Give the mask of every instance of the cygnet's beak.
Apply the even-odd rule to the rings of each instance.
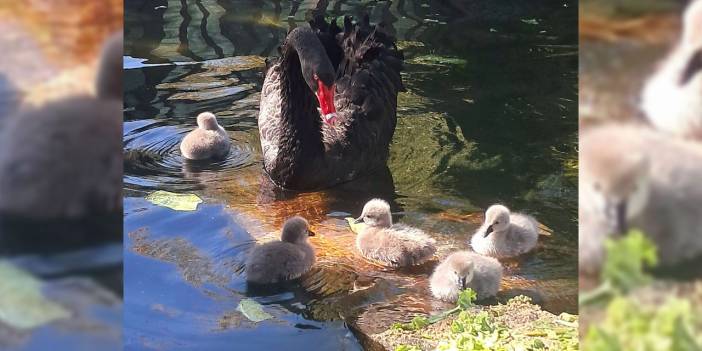
[[[465,277],[459,277],[458,283],[462,290],[464,290],[466,286],[466,281]]]
[[[616,220],[617,230],[619,234],[624,234],[628,231],[627,216],[627,205],[626,201],[623,201],[616,206]]]
[[[317,234],[311,230],[308,229],[308,236],[314,236]]]
[[[486,230],[484,236],[485,237],[486,237],[491,233],[493,232],[493,225],[489,225]]]
[[[354,220],[354,224],[358,224],[363,222],[363,216],[361,216],[359,217]]]

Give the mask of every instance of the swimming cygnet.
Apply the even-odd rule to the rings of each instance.
[[[97,96],[83,95],[66,98],[39,106],[28,107],[17,114],[8,117],[0,132],[0,213],[40,219],[58,219],[75,218],[105,213],[121,213],[122,199],[122,121],[123,117],[122,92],[122,36],[121,31],[107,41],[101,56],[97,82]]]
[[[538,224],[533,217],[519,213],[510,213],[509,209],[502,205],[493,205],[486,210],[485,221],[481,227],[476,231],[471,240],[471,245],[474,251],[484,255],[500,258],[513,257],[529,252],[536,246],[538,239]]]
[[[180,145],[181,154],[186,158],[192,160],[217,159],[222,159],[229,153],[230,145],[230,139],[226,132],[217,122],[215,115],[209,112],[205,112],[197,115],[197,121],[198,127],[185,136]]]
[[[315,253],[307,237],[316,235],[309,228],[308,222],[300,216],[296,216],[287,220],[282,228],[281,240],[266,243],[254,248],[247,261],[245,270],[247,282],[258,284],[271,284],[299,278],[310,269],[315,261]]]
[[[433,257],[436,250],[435,240],[419,229],[400,224],[393,225],[389,204],[385,201],[380,199],[373,199],[365,204],[361,216],[356,219],[356,223],[364,222],[366,225],[357,236],[356,245],[361,254],[365,257],[379,262],[389,267],[402,267],[422,264]]]
[[[677,263],[683,260],[695,258],[702,254],[702,236],[702,188],[699,183],[702,178],[702,146],[699,142],[673,138],[663,132],[638,126],[615,124],[610,124],[593,129],[581,134],[579,160],[579,210],[586,220],[610,234],[626,232],[629,228],[642,230],[658,247],[659,262],[664,265]],[[594,236],[581,239],[581,248],[583,240],[603,240]]]
[[[493,296],[499,291],[502,274],[502,266],[496,259],[467,251],[459,251],[451,254],[441,263],[437,266],[430,279],[430,287],[432,294],[437,298],[449,302],[455,302],[461,291],[470,288],[476,292],[478,301]]]
[[[702,0],[698,0],[691,3],[684,14],[682,38],[665,61],[661,65],[657,72],[653,74],[643,89],[641,106],[651,122],[656,128],[679,135],[698,139],[702,138]]]

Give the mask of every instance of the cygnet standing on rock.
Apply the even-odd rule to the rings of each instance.
[[[181,154],[186,158],[192,160],[219,159],[225,158],[230,149],[230,140],[228,135],[224,129],[218,123],[215,115],[209,112],[205,112],[197,115],[197,121],[198,127],[185,136],[180,145]]]
[[[699,142],[673,138],[665,133],[648,128],[630,125],[613,124],[594,128],[582,134],[580,138],[579,167],[579,202],[580,222],[593,224],[594,230],[607,230],[606,234],[621,233],[638,228],[651,238],[658,248],[659,261],[663,266],[702,256],[702,188],[700,184],[702,177],[702,146]],[[581,255],[602,256],[600,248],[605,237],[581,233]],[[597,241],[583,246],[583,241]]]
[[[649,80],[643,90],[641,106],[651,122],[656,128],[682,136],[702,139],[702,0],[692,1],[684,15],[682,38],[676,47]]]
[[[273,284],[298,278],[311,269],[315,261],[315,253],[307,237],[316,235],[309,228],[308,222],[300,216],[296,216],[287,220],[282,228],[281,240],[266,243],[254,248],[247,261],[245,269],[247,282],[257,284]]]
[[[476,292],[478,301],[484,299],[495,296],[499,289],[503,270],[501,264],[496,259],[467,251],[459,251],[451,254],[440,264],[436,268],[430,279],[430,287],[432,294],[437,298],[449,302],[455,302],[461,291],[470,288]]]
[[[492,205],[486,212],[485,221],[473,236],[470,243],[474,251],[480,254],[500,258],[515,257],[530,251],[536,246],[538,239],[538,224],[533,217],[519,213],[510,213],[509,209],[502,205]]]
[[[361,216],[356,219],[356,223],[364,222],[366,224],[356,238],[356,246],[364,257],[377,261],[389,267],[401,267],[419,265],[432,258],[436,250],[435,241],[421,230],[400,224],[393,225],[389,204],[385,201],[380,199],[373,199],[365,204]]]

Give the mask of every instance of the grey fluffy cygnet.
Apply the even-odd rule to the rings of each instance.
[[[315,253],[307,237],[316,235],[309,228],[308,222],[300,216],[296,216],[287,220],[283,227],[280,241],[269,242],[256,247],[251,252],[245,267],[246,278],[248,282],[258,284],[270,284],[282,282],[298,278],[311,269],[315,261]]]
[[[197,121],[198,127],[185,136],[180,145],[181,154],[186,158],[192,160],[219,159],[225,158],[230,149],[230,138],[224,129],[218,123],[215,115],[209,112],[205,112],[197,115]]]
[[[419,229],[399,224],[393,225],[389,204],[385,201],[380,199],[373,199],[365,204],[361,216],[356,219],[357,224],[363,221],[366,225],[357,236],[356,245],[361,254],[365,257],[379,262],[390,267],[402,267],[422,264],[433,257],[436,251],[435,240]]]
[[[478,300],[485,299],[496,295],[499,290],[503,269],[501,264],[495,258],[484,256],[468,251],[459,251],[453,253],[437,266],[430,279],[430,288],[434,297],[449,302],[455,302],[461,291],[470,288],[476,292]]]
[[[97,96],[82,95],[67,98],[37,107],[29,107],[15,115],[9,116],[0,131],[0,213],[36,219],[67,219],[106,213],[120,213],[122,201],[122,101],[122,36],[120,32],[107,41],[102,53],[96,85]]]
[[[702,0],[698,0],[691,3],[684,14],[682,39],[647,82],[642,93],[641,106],[651,123],[658,129],[682,136],[702,139]]]
[[[702,241],[700,236],[702,225],[702,190],[699,183],[702,178],[702,145],[695,141],[672,138],[664,132],[638,126],[613,124],[595,128],[584,133],[580,136],[579,171],[579,203],[580,221],[589,224],[580,235],[580,254],[590,256],[596,269],[595,259],[602,256],[603,236],[591,232],[596,231],[606,231],[606,235],[625,232],[632,228],[639,229],[651,238],[658,248],[659,262],[664,265],[672,264],[702,255]],[[583,241],[590,241],[589,245],[583,245]]]
[[[471,238],[471,246],[475,252],[485,255],[500,258],[514,257],[529,252],[536,246],[538,239],[538,224],[533,217],[519,213],[510,213],[509,209],[502,205],[492,205],[486,212],[484,223]]]

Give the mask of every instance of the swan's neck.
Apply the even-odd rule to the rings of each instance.
[[[280,67],[281,71],[281,97],[282,113],[281,118],[283,126],[283,144],[280,148],[289,150],[281,150],[281,154],[298,154],[298,157],[311,157],[318,156],[323,150],[321,130],[321,120],[317,107],[316,98],[306,83],[303,77],[299,58],[296,51],[292,48],[288,48],[283,54]]]

